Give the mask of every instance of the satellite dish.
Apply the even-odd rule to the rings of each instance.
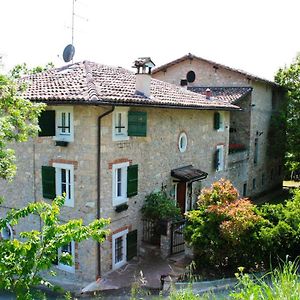
[[[69,62],[73,59],[75,52],[75,47],[71,44],[70,44],[66,46],[63,52],[63,58],[65,62]]]

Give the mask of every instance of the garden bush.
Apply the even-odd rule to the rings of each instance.
[[[254,205],[247,199],[240,199],[237,191],[229,181],[224,180],[220,180],[207,189],[203,189],[197,203],[197,209],[187,213],[188,222],[185,231],[185,237],[187,241],[193,248],[197,263],[202,265],[234,269],[241,265],[252,269],[278,263],[279,260],[284,258],[288,255],[293,258],[300,254],[300,190],[296,191],[292,200],[287,201],[283,204],[272,205],[266,204],[259,207]]]
[[[174,201],[175,200],[170,199],[164,191],[160,191],[158,192],[153,192],[147,196],[146,195],[145,203],[142,208],[142,211],[143,217],[154,220],[176,220],[181,218],[180,210],[176,205]]]

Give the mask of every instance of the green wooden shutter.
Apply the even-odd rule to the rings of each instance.
[[[216,112],[214,114],[214,129],[216,130],[220,129],[220,113]]]
[[[47,199],[53,199],[56,197],[55,184],[55,168],[50,166],[42,166],[42,183],[43,197]]]
[[[136,230],[129,232],[127,235],[127,261],[131,260],[133,257],[137,256],[137,230]]]
[[[128,136],[138,136],[143,137],[147,136],[147,113],[145,112],[128,111]]]
[[[42,112],[39,118],[39,125],[41,130],[38,135],[41,136],[55,136],[55,111],[53,110],[47,110]]]
[[[127,197],[131,197],[137,195],[138,189],[138,165],[132,165],[127,167]]]
[[[219,159],[219,155],[220,149],[217,149],[214,154],[214,169],[217,170],[218,170],[220,162]]]

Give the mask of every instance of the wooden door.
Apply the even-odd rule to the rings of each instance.
[[[179,182],[177,185],[177,203],[180,209],[182,214],[184,214],[186,211],[186,183],[184,182]]]

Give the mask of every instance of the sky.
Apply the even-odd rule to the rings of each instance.
[[[74,39],[75,53],[74,62],[84,60],[131,69],[133,61],[138,57],[150,56],[157,67],[190,53],[215,62],[246,71],[254,75],[271,80],[278,69],[290,64],[300,50],[300,0],[294,0],[152,0],[75,0]],[[58,67],[66,64],[61,57],[65,46],[72,42],[72,0],[0,0],[0,53],[5,73],[15,65],[25,62],[31,67],[52,62]]]

